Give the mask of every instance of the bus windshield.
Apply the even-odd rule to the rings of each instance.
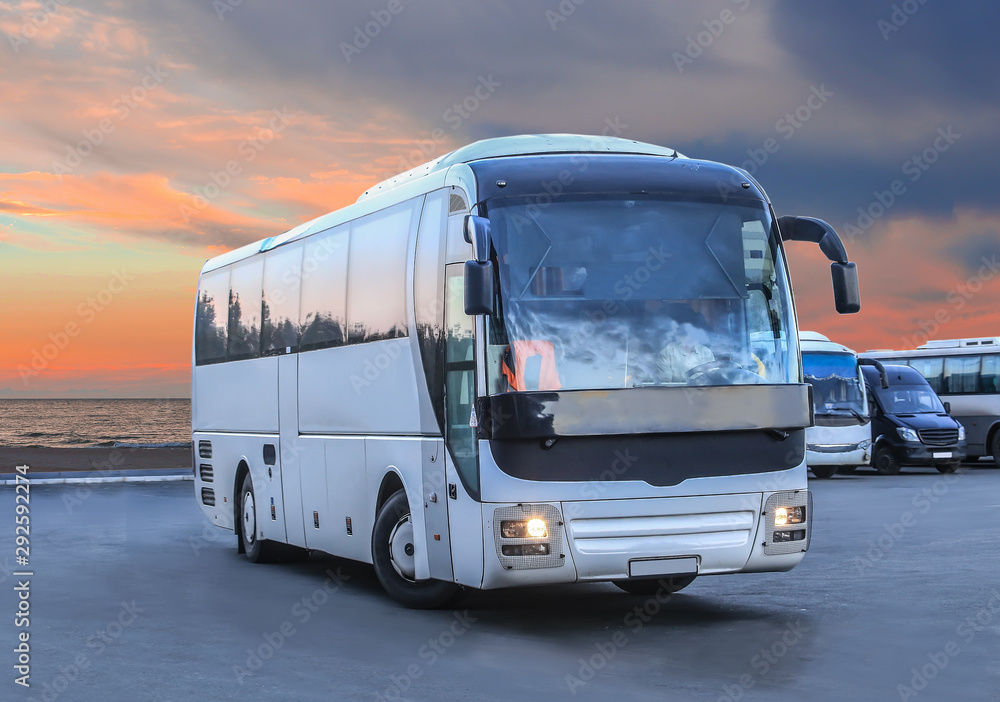
[[[615,389],[658,385],[713,385],[799,382],[789,289],[777,233],[766,205],[758,200],[671,199],[661,195],[587,194],[540,203],[538,198],[496,198],[486,203],[500,288],[495,312],[488,321],[488,392],[523,390]]]
[[[864,400],[859,377],[857,360],[851,353],[802,352],[804,379],[813,386],[814,409],[817,416],[828,415],[850,415],[860,419],[865,416]]]
[[[896,414],[945,413],[945,409],[938,396],[928,387],[920,385],[895,385],[887,389],[877,390],[879,398],[884,408],[887,413]]]

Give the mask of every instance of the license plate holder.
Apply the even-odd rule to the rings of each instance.
[[[633,559],[628,562],[628,573],[630,578],[644,578],[667,577],[679,575],[696,575],[698,571],[698,559],[695,555],[690,557],[674,557]]]

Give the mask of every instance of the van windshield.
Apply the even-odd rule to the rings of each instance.
[[[887,389],[878,389],[878,395],[886,413],[897,414],[944,413],[945,409],[937,395],[928,386],[914,385],[895,385]]]

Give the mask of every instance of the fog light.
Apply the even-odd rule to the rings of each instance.
[[[542,519],[534,518],[527,521],[526,527],[528,536],[533,537],[544,537],[548,535],[546,523]]]
[[[793,524],[798,524],[804,522],[805,518],[805,506],[798,506],[794,507],[779,507],[774,510],[774,525],[778,527]]]
[[[789,542],[793,541],[804,540],[805,536],[805,530],[783,531],[777,531],[773,533],[772,540],[774,543]]]
[[[542,556],[549,555],[550,551],[549,544],[543,543],[540,544],[503,545],[501,549],[502,556]]]

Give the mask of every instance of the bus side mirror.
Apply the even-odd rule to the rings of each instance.
[[[471,316],[483,314],[491,315],[494,311],[494,286],[493,265],[491,261],[481,262],[470,260],[465,263],[465,313]]]
[[[836,309],[841,314],[855,313],[860,311],[860,295],[856,265],[848,261],[847,253],[842,241],[833,228],[824,221],[815,218],[795,216],[784,216],[777,219],[777,223],[782,240],[807,241],[818,244],[829,260],[833,261],[831,268]]]
[[[843,263],[833,262],[831,266],[836,311],[841,314],[857,313],[860,309],[860,294],[856,263]]]
[[[878,370],[880,378],[880,384],[882,389],[887,389],[890,387],[888,375],[882,363],[876,359],[866,358],[858,359],[859,365],[867,365],[875,367]]]
[[[464,228],[464,236],[467,243],[472,243],[475,260],[479,263],[484,263],[488,261],[489,257],[489,241],[490,223],[488,219],[483,217],[473,215],[469,215],[465,217]]]

